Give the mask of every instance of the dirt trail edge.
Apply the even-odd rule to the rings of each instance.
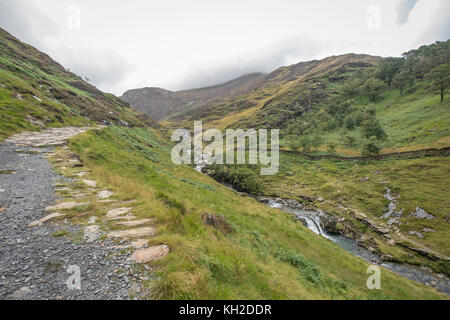
[[[64,217],[64,211],[51,213],[48,207],[54,205],[57,199],[55,195],[55,185],[66,182],[70,179],[56,174],[46,158],[46,154],[53,152],[53,147],[64,145],[69,138],[93,128],[78,128],[66,127],[37,132],[26,132],[12,136],[0,145],[0,299],[120,299],[141,298],[142,282],[148,279],[145,273],[135,270],[133,261],[129,259],[130,254],[118,248],[117,242],[107,237],[103,240],[95,235],[97,227],[85,228],[81,241],[75,241],[71,235],[83,234],[83,227],[68,222]],[[61,217],[53,221],[45,221],[56,217]]]

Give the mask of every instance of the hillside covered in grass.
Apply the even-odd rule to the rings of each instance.
[[[236,192],[188,166],[175,166],[169,159],[170,144],[155,129],[134,129],[112,127],[83,134],[72,140],[70,146],[81,158],[86,168],[91,169],[90,178],[95,179],[103,186],[108,186],[117,193],[118,199],[124,200],[135,199],[133,209],[139,217],[157,219],[158,234],[150,240],[150,245],[167,244],[171,251],[166,257],[151,264],[156,278],[147,282],[152,298],[175,299],[391,299],[440,298],[439,294],[430,289],[382,269],[383,290],[368,290],[366,284],[368,263],[347,252],[331,241],[315,234],[289,215],[279,210],[270,208],[258,202],[254,198]],[[215,217],[217,223],[210,225],[205,223],[206,214]],[[92,206],[89,213],[101,216],[102,209]]]
[[[0,140],[14,133],[26,130],[39,130],[46,127],[79,126],[86,126],[96,124],[115,124],[125,126],[145,125],[154,123],[149,117],[131,110],[130,106],[111,94],[103,93],[53,60],[49,56],[22,42],[12,36],[4,30],[0,28]]]

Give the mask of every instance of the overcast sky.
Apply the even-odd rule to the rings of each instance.
[[[221,83],[250,72],[269,72],[280,66],[350,52],[387,56],[399,56],[403,52],[421,45],[450,38],[450,0],[269,0],[166,0],[162,1],[146,0],[0,0],[0,26],[21,40],[33,45],[78,74],[89,77],[100,89],[120,95],[127,89],[149,86],[157,86],[172,90],[187,89]]]

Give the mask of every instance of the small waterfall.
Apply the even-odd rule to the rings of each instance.
[[[306,226],[312,231],[317,234],[327,238],[334,241],[332,237],[326,233],[323,229],[323,225],[321,220],[317,213],[318,212],[304,210],[302,209],[291,207],[286,206],[272,198],[268,203],[270,207],[277,208],[281,208],[286,211],[294,215],[297,220],[303,220],[306,222]]]
[[[322,227],[322,223],[320,219],[317,215],[313,215],[306,218],[305,218],[307,223],[307,227],[314,232],[319,235],[325,236],[326,233],[324,231]]]

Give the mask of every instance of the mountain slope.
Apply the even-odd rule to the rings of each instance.
[[[345,78],[347,70],[359,69],[363,70],[374,66],[381,58],[364,55],[348,54],[335,57],[331,57],[318,61],[303,62],[295,65],[280,68],[265,76],[263,85],[252,92],[230,101],[205,108],[199,108],[168,119],[168,121],[189,123],[196,119],[201,119],[211,126],[220,128],[231,127],[254,128],[262,127],[271,128],[278,128],[286,126],[291,120],[296,119],[308,112],[316,105],[324,102],[329,96],[324,83],[323,78],[328,76],[331,83]]]
[[[332,81],[343,79],[338,75],[344,73],[346,69],[357,68],[363,69],[374,65],[379,62],[382,58],[365,55],[346,54],[346,55],[299,63],[291,66],[282,67],[266,75],[262,74],[248,75],[218,86],[178,92],[174,93],[163,89],[155,88],[138,89],[127,91],[121,98],[142,111],[152,115],[158,120],[165,119],[167,124],[180,122],[184,120],[201,119],[207,122],[212,122],[219,127],[231,126],[237,120],[233,118],[246,118],[246,114],[250,112],[253,123],[248,124],[252,126],[263,125],[267,123],[276,124],[285,120],[286,114],[290,114],[296,103],[300,103],[307,108],[318,99],[327,97],[321,91],[321,83],[313,79],[318,79],[325,74],[336,73]],[[264,109],[257,113],[255,119],[253,111]],[[282,110],[278,110],[281,104]],[[268,114],[267,110],[271,110]]]
[[[9,135],[26,129],[37,130],[44,127],[58,127],[72,125],[87,125],[95,123],[112,123],[120,125],[133,125],[155,124],[148,116],[131,110],[129,105],[110,94],[103,93],[93,86],[67,70],[48,56],[32,47],[19,41],[0,27],[0,140]]]
[[[218,103],[224,100],[234,98],[245,93],[250,92],[260,85],[263,78],[263,74],[256,73],[254,74],[248,74],[223,84],[209,87],[183,91],[173,92],[159,88],[146,88],[130,90],[124,93],[121,99],[129,103],[134,107],[150,115],[157,120],[161,120],[174,114],[186,112],[186,111]]]

